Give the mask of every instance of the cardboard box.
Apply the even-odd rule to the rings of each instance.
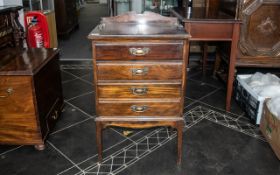
[[[278,158],[280,161],[280,120],[270,112],[267,106],[267,99],[264,104],[264,106],[263,115],[261,120],[260,129],[262,133],[265,137],[268,142]]]
[[[249,78],[251,75],[237,75],[237,77],[234,86],[235,90],[234,93],[234,97],[237,102],[255,124],[259,125],[261,120],[263,108],[263,104],[266,98],[261,96],[260,96],[252,91],[252,89],[245,81],[245,79]]]

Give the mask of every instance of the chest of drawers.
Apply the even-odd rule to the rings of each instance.
[[[96,94],[96,135],[98,147],[99,159],[102,160],[102,130],[108,126],[115,126],[133,128],[145,128],[159,126],[169,126],[178,130],[178,158],[177,162],[181,163],[182,134],[183,124],[183,109],[186,78],[186,70],[189,46],[188,41],[189,35],[178,25],[176,19],[164,17],[151,13],[147,13],[139,15],[129,13],[121,16],[108,18],[104,18],[102,23],[89,34],[88,38],[92,40],[95,90]],[[130,22],[126,21],[129,18]]]
[[[18,51],[14,49],[6,50],[1,50],[0,71],[0,144],[12,144],[35,145],[35,148],[40,149],[44,149],[44,141],[60,114],[63,103],[62,91],[59,66],[58,61],[58,51],[53,49],[48,49],[38,48]]]

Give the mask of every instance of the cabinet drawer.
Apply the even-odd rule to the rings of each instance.
[[[32,79],[30,77],[26,76],[0,76],[0,114],[34,114],[35,109],[33,101],[32,83]]]
[[[172,43],[138,43],[116,44],[97,44],[96,47],[96,59],[99,60],[146,60],[144,59],[151,60],[160,60],[173,59],[182,60],[182,53],[183,43],[181,42],[176,42]]]
[[[97,64],[97,76],[98,80],[172,80],[178,80],[182,78],[182,62],[134,62],[126,63],[128,62],[116,63],[112,63],[100,62],[98,63]]]
[[[115,84],[98,85],[98,94],[99,98],[179,98],[181,95],[181,85],[179,84],[163,84],[165,85],[159,84],[144,84],[139,83],[137,84],[115,85]]]
[[[175,102],[126,102],[113,102],[115,101],[103,102],[99,103],[98,108],[99,114],[97,115],[102,116],[119,116],[123,117],[136,116],[151,116],[149,117],[156,116],[178,116],[182,115],[180,113],[181,105],[179,101],[179,100]]]
[[[0,113],[0,143],[23,144],[22,143],[28,144],[32,144],[41,143],[41,135],[38,133],[39,129],[37,125],[37,122],[35,114],[27,114],[25,113],[24,115],[20,113],[16,114],[10,114],[2,113],[2,110]]]

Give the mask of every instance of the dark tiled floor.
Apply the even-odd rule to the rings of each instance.
[[[87,69],[82,65],[62,65],[62,81],[65,100],[65,106],[61,117],[47,140],[47,148],[43,151],[37,151],[31,146],[0,146],[0,175],[21,174],[33,175],[42,174],[65,174],[69,175],[80,174],[157,174],[228,174],[232,175],[247,174],[254,174],[258,175],[269,174],[275,175],[280,174],[280,163],[262,136],[258,128],[250,123],[244,116],[243,111],[233,102],[231,113],[225,113],[224,108],[225,92],[223,86],[217,86],[217,83],[211,84],[211,77],[204,77],[198,72],[189,77],[187,93],[185,99],[185,128],[182,167],[176,167],[176,133],[164,128],[153,128],[145,130],[133,130],[132,134],[124,137],[122,128],[112,128],[104,130],[104,158],[102,164],[97,164],[97,155],[95,138],[94,109],[94,93],[92,85],[92,69]]]

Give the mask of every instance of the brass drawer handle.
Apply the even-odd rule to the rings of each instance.
[[[54,115],[51,116],[51,117],[53,120],[57,120],[58,116],[58,111],[56,109]]]
[[[131,92],[135,95],[143,95],[147,94],[148,88],[145,87],[141,88],[132,87],[131,89],[130,87]]]
[[[8,88],[6,91],[7,95],[1,95],[0,98],[6,98],[11,95],[12,95],[13,91],[14,91],[13,88]]]
[[[146,67],[142,68],[133,68],[132,71],[132,75],[146,75],[148,73],[149,69]]]
[[[144,112],[148,109],[148,106],[145,105],[141,106],[133,105],[132,107],[131,105],[131,109],[134,113],[135,112],[139,113]]]
[[[129,48],[130,55],[131,54],[135,56],[143,56],[149,53],[150,49],[148,48]]]

